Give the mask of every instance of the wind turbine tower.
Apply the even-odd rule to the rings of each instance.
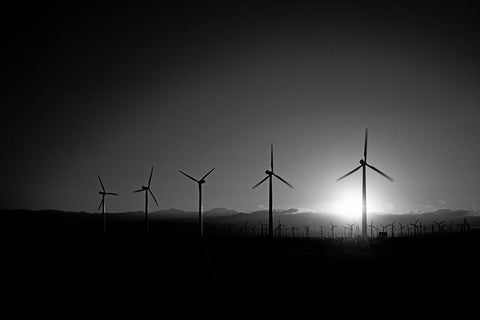
[[[380,174],[386,178],[393,183],[393,179],[378,169],[374,167],[367,162],[367,154],[368,132],[368,127],[365,131],[364,155],[364,158],[360,160],[360,164],[359,166],[343,176],[337,179],[338,182],[343,179],[357,171],[357,170],[362,169],[363,174],[362,185],[362,237],[364,240],[368,240],[367,235],[367,218],[366,195],[366,168],[368,167],[373,170]]]

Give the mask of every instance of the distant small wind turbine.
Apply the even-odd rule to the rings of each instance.
[[[466,228],[470,229],[470,226],[466,218],[467,217],[464,217],[463,222],[462,224],[457,224],[463,234],[466,230],[468,229]]]
[[[403,229],[405,228],[400,222],[398,223],[400,227],[399,228],[400,233],[400,237],[403,237]]]
[[[247,233],[248,224],[248,220],[246,223],[241,225],[242,234],[243,232],[244,234]]]
[[[370,236],[373,240],[373,231],[374,229],[373,220],[372,220],[370,225],[368,226],[370,229]]]
[[[251,188],[254,189],[260,185],[265,181],[268,179],[269,181],[269,223],[268,221],[269,227],[269,234],[268,232],[269,237],[273,237],[273,199],[272,176],[274,176],[291,188],[293,189],[293,186],[288,182],[273,172],[273,143],[271,143],[271,153],[270,170],[266,170],[265,173],[267,176],[258,183]]]
[[[276,229],[278,233],[278,237],[281,238],[282,234],[282,229],[285,228],[286,228],[286,226],[282,224],[280,220],[279,219],[279,224],[277,228]]]
[[[390,227],[391,229],[391,236],[392,238],[395,237],[395,221],[397,220],[392,220],[394,221],[390,224],[386,226],[387,228]]]
[[[148,236],[149,232],[149,226],[148,207],[148,195],[149,193],[157,205],[158,207],[159,205],[153,193],[150,188],[154,168],[152,166],[147,186],[142,186],[141,189],[133,191],[135,193],[141,192],[145,192],[145,221],[146,233]]]
[[[291,225],[291,232],[292,238],[295,238],[295,234],[296,236],[295,231],[296,231],[299,229],[293,225]]]
[[[418,234],[418,224],[419,220],[414,221],[416,222],[410,224],[412,227],[413,225],[413,230],[414,236],[417,236]]]
[[[106,192],[105,188],[99,175],[97,175],[99,181],[102,189],[99,193],[102,197],[102,199],[98,208],[97,211],[101,209],[100,208],[102,209],[103,223],[103,229],[105,235],[107,232],[107,217],[106,210],[105,197],[108,195],[112,195],[117,196],[118,194],[116,193]]]
[[[259,221],[259,223],[261,226],[260,231],[261,229],[261,237],[264,237],[265,233],[266,235],[267,228],[267,224],[265,223],[263,223]]]
[[[180,170],[177,170],[181,173],[198,184],[199,196],[199,210],[198,208],[199,214],[199,230],[200,236],[202,239],[204,235],[203,224],[203,214],[202,193],[202,185],[206,182],[205,178],[212,172],[216,169],[214,168],[213,168],[199,180],[196,179],[184,172]]]
[[[309,238],[310,236],[310,225],[306,225],[308,226],[304,226],[305,230],[305,238]]]
[[[362,238],[367,241],[367,219],[366,196],[366,167],[368,167],[380,174],[392,182],[394,181],[393,179],[378,169],[374,167],[367,163],[367,153],[368,133],[368,129],[365,129],[365,135],[364,154],[364,158],[360,160],[360,166],[359,166],[336,180],[339,181],[345,178],[358,170],[362,168],[363,172],[362,191],[363,204],[362,205]]]
[[[443,220],[439,222],[435,221],[432,222],[437,226],[437,228],[438,232],[440,233],[444,231],[443,229],[445,224],[445,221]]]
[[[320,233],[320,237],[323,238],[324,236],[324,230],[325,226],[323,225],[319,225]]]
[[[332,224],[330,221],[331,228],[330,226],[332,237],[333,238],[335,238],[334,229],[339,226]]]
[[[350,238],[353,238],[353,226],[354,226],[357,224],[355,223],[351,224],[347,224],[348,228],[349,226],[350,232]]]

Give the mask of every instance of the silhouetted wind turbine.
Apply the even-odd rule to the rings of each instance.
[[[153,166],[152,166],[147,186],[142,186],[141,189],[133,191],[135,193],[141,192],[145,192],[145,219],[146,233],[148,236],[149,232],[149,228],[148,209],[148,194],[150,193],[156,204],[159,206],[157,201],[155,197],[150,188],[153,172]]]
[[[322,239],[324,236],[324,231],[323,231],[325,227],[326,226],[321,225],[319,226],[320,230],[320,235]]]
[[[394,221],[390,224],[385,227],[387,227],[387,231],[388,231],[388,227],[392,228],[391,229],[391,233],[392,239],[395,235],[394,236],[395,228],[395,221],[397,220],[392,220]]]
[[[373,232],[374,228],[373,224],[373,220],[372,220],[370,225],[368,226],[370,229],[371,238],[373,239]]]
[[[199,180],[196,179],[184,172],[180,170],[177,170],[181,173],[198,184],[199,196],[199,230],[200,236],[202,239],[204,235],[203,224],[203,214],[202,193],[202,185],[206,182],[205,179],[209,174],[215,170],[215,168],[213,168]]]
[[[273,172],[273,143],[271,143],[271,153],[270,170],[266,170],[265,173],[267,176],[258,183],[251,188],[254,189],[260,185],[265,181],[268,179],[269,181],[269,227],[269,232],[268,234],[270,238],[273,237],[273,199],[272,176],[274,176],[291,188],[293,189],[293,186],[285,180]]]
[[[404,226],[399,222],[400,237],[403,237],[403,232]]]
[[[295,231],[296,231],[299,229],[293,225],[291,225],[291,232],[292,238],[295,238]]]
[[[310,225],[306,225],[308,226],[304,226],[305,230],[305,238],[309,238],[310,232]]]
[[[97,211],[101,208],[102,210],[103,222],[103,226],[104,234],[106,234],[107,230],[107,218],[105,201],[105,197],[108,195],[112,195],[116,196],[119,194],[115,193],[107,192],[106,191],[99,175],[97,175],[99,181],[102,189],[99,193],[102,197],[102,199]]]
[[[330,222],[331,227],[330,230],[331,228],[332,238],[335,238],[334,233],[334,229],[339,226],[335,225]]]
[[[347,224],[348,228],[349,226],[350,232],[350,238],[353,238],[353,226],[357,224],[355,223],[351,224]]]
[[[358,170],[362,168],[363,172],[362,189],[362,196],[363,200],[362,209],[362,238],[367,241],[367,219],[366,196],[366,167],[368,167],[380,174],[392,182],[394,181],[393,179],[378,169],[374,167],[367,163],[367,154],[368,132],[368,127],[365,131],[364,157],[364,158],[360,160],[360,166],[351,171],[343,176],[336,180],[339,181],[345,178]]]
[[[259,221],[260,226],[261,224],[261,230],[260,228],[261,232],[261,237],[263,237],[266,232],[266,228],[267,226],[266,222],[265,224]]]
[[[286,228],[286,226],[282,224],[280,220],[279,219],[279,224],[277,228],[275,229],[278,230],[278,237],[281,238],[282,232],[282,228]]]
[[[241,225],[241,227],[242,233],[246,233],[247,232],[248,224],[248,220],[246,223]]]

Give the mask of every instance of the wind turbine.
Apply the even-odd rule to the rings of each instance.
[[[273,199],[272,176],[274,176],[291,188],[293,189],[293,186],[285,180],[273,172],[273,143],[271,143],[271,153],[270,170],[266,170],[265,173],[267,176],[258,183],[251,188],[254,189],[260,185],[265,181],[268,179],[269,181],[269,224],[268,222],[269,232],[268,234],[271,239],[273,236]]]
[[[107,192],[106,191],[99,175],[97,175],[99,181],[102,189],[99,193],[102,197],[102,199],[98,208],[97,211],[101,208],[102,210],[103,222],[103,226],[104,234],[106,234],[107,230],[106,228],[107,222],[106,208],[105,201],[105,197],[108,195],[112,195],[116,196],[119,194],[115,193]]]
[[[435,221],[432,222],[437,226],[437,228],[438,232],[441,233],[445,230],[443,230],[445,223],[445,221],[443,220],[439,222]]]
[[[373,240],[373,231],[374,229],[373,220],[372,220],[370,225],[368,226],[370,229],[370,236]]]
[[[247,232],[248,224],[248,220],[246,223],[241,225],[240,228],[241,226],[242,233],[246,234]]]
[[[334,231],[335,228],[339,226],[333,224],[330,222],[331,227],[330,227],[332,235],[332,238],[335,238]]]
[[[265,224],[259,221],[259,223],[261,226],[260,231],[261,229],[261,237],[263,237],[266,232],[266,228],[267,226],[266,222]]]
[[[299,229],[293,225],[291,225],[291,230],[292,238],[295,238],[295,231]]]
[[[412,227],[413,225],[413,232],[414,234],[412,235],[417,236],[418,230],[418,225],[417,225],[419,221],[420,220],[416,220],[415,222],[410,224]]]
[[[150,188],[154,168],[152,166],[147,186],[142,186],[141,189],[133,191],[135,193],[141,192],[145,192],[145,217],[146,233],[148,236],[149,232],[149,228],[148,209],[148,194],[150,193],[156,204],[159,206],[157,201],[155,197]]]
[[[280,220],[279,219],[279,224],[277,228],[275,229],[278,230],[278,237],[281,238],[282,232],[282,228],[286,228],[286,226],[282,224]]]
[[[320,230],[320,237],[323,238],[324,236],[324,230],[325,226],[321,225],[319,226]]]
[[[400,237],[404,238],[403,237],[403,231],[404,227],[399,221],[400,228],[399,226],[400,233]]]
[[[362,168],[363,173],[362,188],[362,197],[363,201],[362,208],[362,238],[367,241],[367,219],[366,196],[366,167],[368,167],[380,174],[392,182],[395,181],[390,177],[376,168],[367,163],[367,154],[368,132],[368,127],[365,131],[364,155],[364,158],[360,160],[360,164],[359,166],[343,176],[337,179],[337,182],[345,178],[358,170]]]
[[[350,238],[353,238],[353,226],[357,224],[355,223],[351,224],[347,224],[348,228],[349,226],[350,232]]]
[[[397,220],[392,220],[394,221],[390,224],[385,227],[387,227],[387,231],[388,231],[388,227],[392,228],[391,229],[391,236],[392,238],[395,237],[395,233],[394,235],[395,229],[395,221]]]
[[[180,170],[177,170],[181,173],[198,184],[199,196],[199,226],[200,236],[202,239],[204,235],[203,224],[203,215],[202,194],[202,185],[206,182],[205,179],[209,174],[215,170],[215,168],[213,168],[199,180],[196,179],[184,172]]]
[[[308,226],[304,226],[305,230],[305,238],[309,238],[310,230],[310,225],[306,225]]]

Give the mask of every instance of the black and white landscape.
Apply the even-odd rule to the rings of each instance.
[[[12,2],[2,5],[2,114],[0,121],[0,231],[2,271],[1,314],[6,318],[32,318],[227,319],[399,318],[447,316],[464,320],[477,310],[480,259],[480,125],[480,5],[473,1],[377,1],[329,0],[307,1],[235,1],[84,2]]]

